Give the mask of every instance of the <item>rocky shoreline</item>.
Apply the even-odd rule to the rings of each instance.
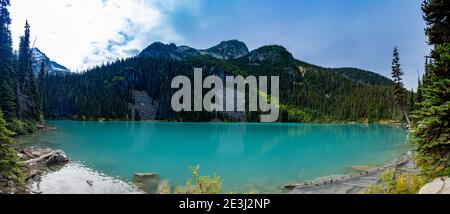
[[[20,185],[11,180],[0,177],[0,194],[40,194],[44,193],[39,187],[43,177],[64,171],[63,169],[68,166],[75,164],[70,162],[68,157],[63,150],[53,150],[49,148],[31,147],[26,147],[22,148],[16,148],[24,176],[25,182]],[[159,174],[149,173],[135,173],[132,183],[128,184],[132,187],[129,192],[133,193],[164,194],[170,191],[168,180],[160,180]],[[95,183],[86,176],[85,184],[92,188],[96,186],[104,186],[107,184],[99,185],[107,179],[104,177],[100,178],[101,182],[98,179]],[[123,182],[119,185],[125,185],[127,182]],[[112,181],[113,184],[117,184],[117,181]]]
[[[0,194],[39,194],[43,192],[32,190],[29,185],[34,182],[39,182],[42,176],[43,175],[49,172],[61,169],[61,168],[70,161],[67,156],[62,150],[53,150],[48,148],[28,147],[18,149],[18,155],[20,159],[20,163],[22,170],[24,174],[25,182],[23,185],[17,185],[14,181],[0,178]]]
[[[387,170],[394,169],[399,172],[406,172],[417,173],[419,172],[413,160],[413,154],[410,151],[401,158],[393,161],[381,167],[359,166],[348,166],[352,169],[359,172],[346,175],[334,175],[316,179],[312,181],[300,183],[288,184],[283,187],[285,193],[290,194],[358,194],[364,192],[371,186],[380,182],[380,175]]]

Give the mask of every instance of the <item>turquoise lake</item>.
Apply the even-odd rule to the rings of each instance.
[[[127,182],[131,181],[133,174],[141,172],[153,172],[170,181],[173,186],[185,184],[186,179],[190,178],[189,166],[200,165],[200,175],[220,175],[223,179],[224,191],[235,192],[269,192],[287,184],[311,180],[325,176],[351,173],[350,166],[360,166],[364,165],[379,166],[400,157],[410,149],[406,139],[407,135],[406,130],[392,126],[357,124],[258,124],[236,123],[174,123],[152,122],[87,122],[65,121],[49,121],[48,124],[57,128],[56,130],[31,135],[17,140],[22,144],[42,146],[64,150],[72,161],[76,161],[91,169]]]

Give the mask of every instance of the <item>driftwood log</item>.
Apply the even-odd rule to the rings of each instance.
[[[44,162],[48,164],[64,164],[68,162],[68,159],[66,155],[63,151],[58,150],[56,151],[51,151],[51,152],[29,160],[20,162],[20,164],[27,166],[30,166],[38,164],[42,162]]]

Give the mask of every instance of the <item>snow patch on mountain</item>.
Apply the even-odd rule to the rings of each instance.
[[[31,52],[32,52],[32,57],[31,55],[32,60],[32,64],[33,74],[38,75],[42,68],[43,65],[44,71],[48,73],[49,74],[63,74],[70,73],[70,70],[63,66],[51,60],[41,51],[37,48],[33,48]]]

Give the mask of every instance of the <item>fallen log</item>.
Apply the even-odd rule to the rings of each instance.
[[[36,158],[36,157],[25,149],[22,151],[25,155],[26,155],[30,157],[31,158]]]
[[[38,164],[42,162],[46,162],[48,164],[52,164],[67,163],[68,161],[68,159],[66,155],[63,151],[57,150],[59,151],[51,151],[50,153],[42,155],[36,158],[35,158],[25,161],[20,162],[18,163],[26,166],[30,166]]]

